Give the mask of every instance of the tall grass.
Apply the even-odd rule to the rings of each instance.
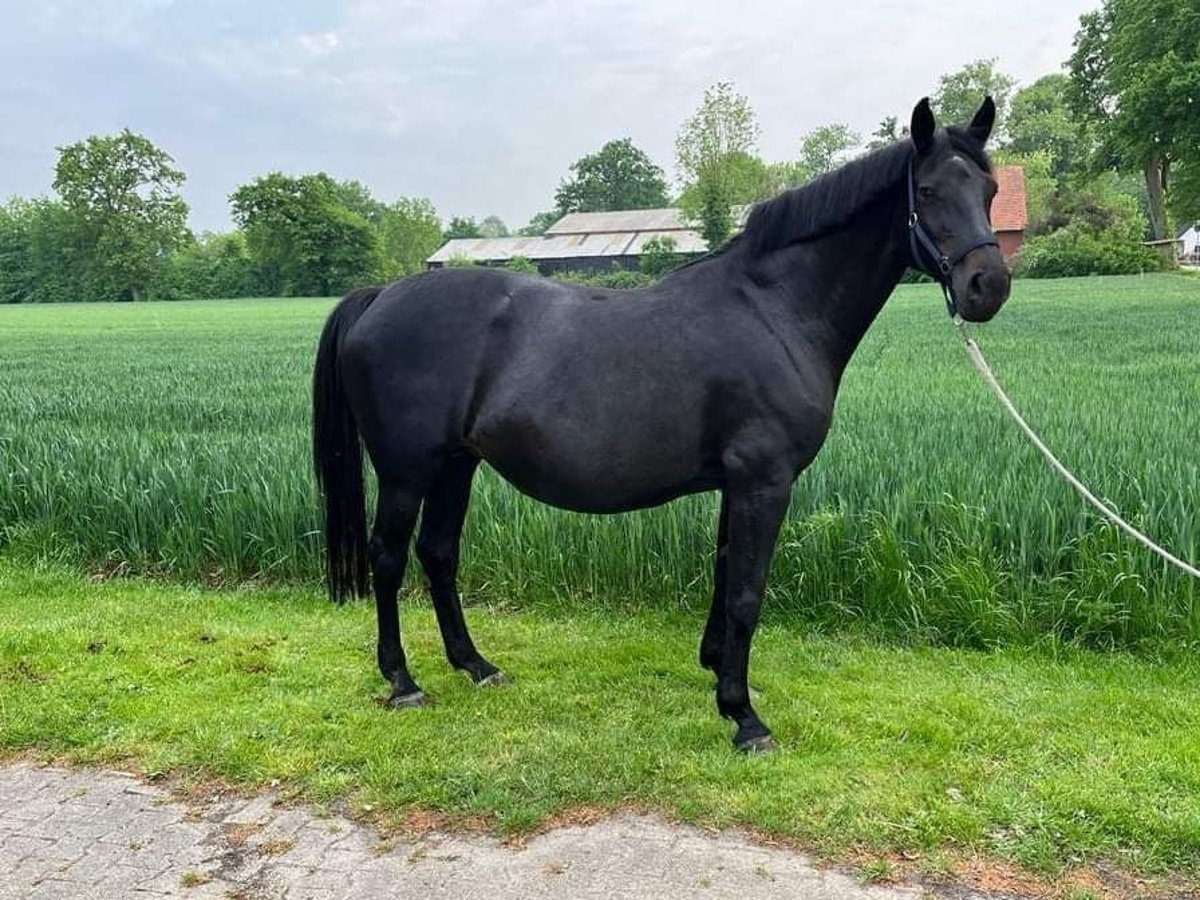
[[[1094,646],[1165,646],[1200,640],[1200,590],[1097,520],[1024,443],[969,367],[930,285],[900,288],[847,371],[831,437],[817,462],[799,479],[773,568],[768,608],[816,627],[858,627],[908,639],[973,646],[1063,640]],[[13,556],[57,558],[104,571],[164,573],[180,579],[319,581],[321,547],[308,447],[309,381],[316,336],[332,300],[258,300],[183,304],[0,308],[0,539]],[[981,344],[1013,398],[1065,462],[1137,524],[1184,557],[1200,557],[1200,280],[1167,276],[1020,282],[1006,311],[979,333]],[[619,517],[591,517],[553,510],[521,496],[487,470],[478,479],[465,542],[464,584],[469,597],[507,604],[701,605],[708,597],[716,496],[689,497],[663,508]]]

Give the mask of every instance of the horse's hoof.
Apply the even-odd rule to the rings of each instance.
[[[400,695],[394,694],[388,698],[387,705],[390,708],[417,708],[429,705],[429,702],[425,694],[421,691],[417,691],[412,693],[404,695]]]
[[[501,671],[498,670],[474,683],[478,687],[508,686],[513,683],[511,678],[506,675]]]
[[[770,735],[768,734],[749,738],[740,742],[736,743],[736,749],[740,752],[754,755],[774,752],[778,750],[778,746]]]

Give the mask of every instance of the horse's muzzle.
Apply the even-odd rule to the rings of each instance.
[[[974,251],[952,275],[960,315],[963,319],[973,322],[986,322],[996,314],[1009,297],[1011,285],[1011,273],[999,250],[993,246]]]

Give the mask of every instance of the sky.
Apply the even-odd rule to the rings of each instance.
[[[0,198],[50,194],[58,146],[129,127],[168,151],[188,176],[184,190],[194,230],[229,228],[228,196],[237,186],[272,171],[296,174],[319,171],[365,183],[379,199],[428,196],[442,217],[498,215],[514,229],[553,204],[553,193],[575,159],[628,135],[674,179],[674,136],[712,83],[728,79],[749,98],[761,124],[760,152],[768,161],[794,159],[803,133],[838,120],[867,135],[889,114],[907,122],[914,102],[935,90],[939,76],[976,59],[996,57],[1000,69],[1025,84],[1059,68],[1069,55],[1080,15],[1100,0],[1007,0],[1000,4],[947,0],[527,0],[206,0],[90,0],[83,2],[0,0]]]

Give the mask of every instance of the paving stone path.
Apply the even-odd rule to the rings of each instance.
[[[159,896],[197,898],[344,900],[351,898],[539,898],[543,897],[664,898],[672,897],[831,900],[917,900],[920,889],[865,886],[846,874],[819,868],[801,854],[760,846],[735,833],[712,835],[645,816],[624,815],[592,825],[564,827],[535,837],[518,850],[484,837],[440,834],[399,842],[382,841],[374,830],[340,817],[320,817],[307,809],[277,806],[271,794],[249,799],[220,796],[196,806],[128,775],[14,764],[0,767],[0,900],[137,898]]]

